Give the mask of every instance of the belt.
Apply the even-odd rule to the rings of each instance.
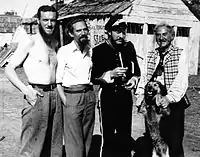
[[[69,93],[84,93],[90,90],[93,90],[93,86],[88,84],[82,84],[80,85],[73,85],[69,87],[64,87],[64,92]]]
[[[56,84],[50,84],[46,85],[42,84],[36,84],[28,83],[34,88],[38,88],[43,90],[44,91],[50,91],[56,88]]]

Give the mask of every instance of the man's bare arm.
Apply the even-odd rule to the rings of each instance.
[[[8,64],[5,68],[5,74],[12,84],[17,88],[23,93],[26,94],[27,92],[27,88],[25,84],[23,83],[22,82],[17,75],[16,71],[15,71],[25,60],[28,56],[28,51],[32,45],[33,43],[33,41],[29,40],[24,43],[19,43],[17,48],[12,57],[11,58],[10,62]]]
[[[62,101],[65,106],[66,104],[66,97],[64,93],[63,88],[61,85],[62,84],[57,84],[57,86],[58,92]]]
[[[15,70],[20,66],[21,66],[26,59],[28,57],[30,48],[33,46],[34,42],[31,40],[26,40],[25,42],[21,43],[19,43],[18,47],[11,58],[10,62],[8,64],[5,69],[5,74],[11,83],[17,88],[25,95],[28,102],[32,105],[34,105],[38,95],[42,96],[42,94],[35,90],[30,86],[26,86],[19,78]]]

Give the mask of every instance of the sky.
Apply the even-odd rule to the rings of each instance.
[[[39,7],[40,6],[46,4],[52,4],[52,1],[48,0],[0,0],[0,14],[3,14],[7,11],[15,10],[14,11],[18,13],[16,14],[24,18],[28,18],[31,17],[36,14],[37,10]]]

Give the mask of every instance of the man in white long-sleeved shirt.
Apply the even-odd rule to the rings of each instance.
[[[58,63],[56,78],[56,82],[58,83],[58,91],[60,96],[63,103],[64,127],[64,135],[66,155],[68,157],[87,157],[91,142],[94,125],[95,111],[95,102],[96,104],[95,95],[92,86],[90,82],[90,78],[92,65],[91,56],[91,49],[89,45],[88,35],[89,31],[85,21],[82,19],[74,19],[69,23],[68,32],[69,34],[74,40],[70,43],[60,48],[57,55]]]
[[[138,99],[136,104],[140,106],[140,103],[143,98],[144,91],[144,87],[147,82],[151,80],[157,80],[164,84],[167,90],[167,95],[162,98],[159,103],[163,108],[170,107],[171,111],[170,115],[162,118],[160,127],[161,135],[166,143],[168,144],[170,157],[184,157],[184,153],[182,144],[184,135],[184,111],[188,106],[188,102],[185,94],[188,86],[188,59],[186,50],[181,49],[173,45],[172,42],[174,39],[175,33],[172,27],[165,23],[160,23],[155,28],[155,37],[158,47],[153,51],[148,53],[147,58],[147,73],[143,74],[141,77],[136,94],[139,94]]]

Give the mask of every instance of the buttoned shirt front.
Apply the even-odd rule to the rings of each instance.
[[[85,47],[84,51],[82,52],[78,49],[76,44],[73,40],[70,44],[63,46],[58,50],[57,57],[58,63],[56,75],[56,81],[57,83],[61,83],[63,87],[69,87],[73,85],[86,84],[90,84],[91,71],[92,65],[91,56],[92,52],[90,47],[89,45]]]

